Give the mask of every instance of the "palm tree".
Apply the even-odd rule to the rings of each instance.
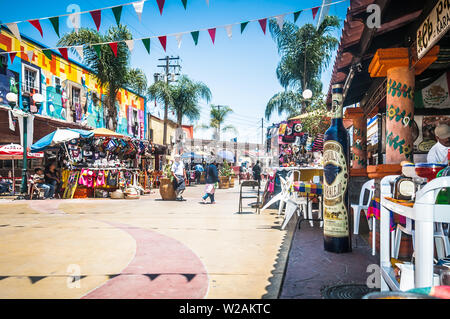
[[[163,81],[158,81],[149,87],[148,94],[151,98],[167,105],[176,113],[178,127],[182,127],[183,116],[192,121],[198,120],[200,117],[200,108],[199,103],[202,99],[209,103],[211,96],[211,91],[204,83],[191,80],[190,78],[183,74],[174,85]]]
[[[340,26],[340,21],[338,17],[334,16],[326,16],[318,28],[311,24],[306,24],[301,27],[289,22],[285,22],[282,31],[274,19],[269,22],[270,32],[277,44],[279,53],[281,58],[276,70],[277,78],[285,90],[274,95],[267,104],[265,114],[268,120],[274,111],[278,111],[279,114],[286,113],[290,114],[301,113],[306,104],[301,94],[304,90],[309,89],[313,92],[313,95],[319,95],[322,90],[322,85],[320,77],[324,69],[328,67],[331,57],[339,42],[331,33]]]
[[[224,124],[226,117],[234,111],[228,106],[222,105],[215,105],[211,104],[210,117],[210,124],[202,124],[197,128],[204,129],[214,129],[213,139],[220,141],[220,133],[222,132],[224,133],[228,131],[232,131],[237,133],[237,129],[232,125],[221,126]]]
[[[117,96],[119,89],[127,85],[129,80],[128,73],[130,52],[127,46],[124,42],[118,42],[117,52],[117,56],[115,56],[109,45],[101,45],[99,48],[100,54],[98,54],[93,45],[99,43],[129,40],[133,37],[125,25],[111,26],[104,36],[95,30],[86,28],[80,28],[78,32],[74,31],[63,36],[57,43],[58,46],[72,46],[71,51],[78,54],[73,46],[84,45],[83,50],[83,62],[94,71],[95,76],[99,82],[100,86],[105,86],[107,89],[105,104],[106,108],[104,108],[106,121],[109,127],[115,130],[117,126]]]
[[[145,74],[141,69],[135,68],[130,68],[127,74],[127,86],[131,89],[137,93],[141,95],[145,95],[147,90],[147,79]]]

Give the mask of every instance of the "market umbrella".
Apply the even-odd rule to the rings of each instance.
[[[121,138],[125,138],[128,136],[123,135],[108,129],[104,128],[97,128],[91,131],[92,132],[93,132],[95,137],[112,137]]]
[[[181,158],[186,159],[200,159],[203,157],[193,152],[186,152],[181,155]]]
[[[234,162],[234,155],[231,151],[225,150],[220,150],[217,155],[221,157],[223,159],[228,161],[229,162]]]
[[[78,129],[57,129],[57,130],[45,136],[31,146],[31,152],[35,153],[36,152],[42,151],[49,147],[57,145],[63,143],[67,142],[73,139],[83,138],[87,138],[91,137],[95,134],[90,131]]]
[[[13,193],[14,195],[15,185],[15,179],[14,160],[18,160],[23,159],[23,148],[21,145],[17,144],[8,144],[6,145],[0,146],[0,160],[11,160],[12,162],[12,171],[13,189]],[[27,158],[30,159],[36,159],[43,158],[44,156],[43,152],[33,153],[27,152]]]

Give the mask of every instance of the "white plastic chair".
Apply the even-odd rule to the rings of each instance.
[[[380,183],[380,198],[387,197],[391,197],[393,196],[392,192],[392,188],[391,185],[399,175],[391,175],[383,178]],[[392,232],[391,233],[391,254],[392,258],[394,256],[395,244],[395,238],[396,232],[394,231]],[[372,243],[373,241],[372,249],[372,253],[374,256],[375,252],[375,235],[374,235],[376,231],[375,224],[375,218],[373,221],[373,232]]]
[[[359,228],[360,216],[362,209],[367,213],[371,201],[374,195],[375,189],[375,183],[374,179],[372,179],[363,184],[360,194],[359,203],[357,204],[351,204],[351,208],[353,209],[353,218],[354,228],[353,232],[355,235],[359,234]],[[375,217],[372,217],[372,223],[369,222],[369,229],[372,230],[372,255],[375,255],[375,225]],[[368,197],[367,202],[364,202],[364,198],[367,191],[368,193]]]

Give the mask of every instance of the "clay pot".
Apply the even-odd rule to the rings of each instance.
[[[164,200],[175,200],[176,198],[176,196],[175,189],[174,189],[172,181],[168,178],[160,178],[160,184],[159,189],[161,197]]]
[[[228,189],[229,187],[229,177],[227,176],[219,176],[219,189]]]
[[[230,188],[234,188],[235,178],[236,177],[232,175],[230,178],[229,185]]]

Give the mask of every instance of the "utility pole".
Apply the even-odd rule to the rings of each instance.
[[[264,118],[262,118],[261,121],[261,140],[262,142],[261,144],[264,148]]]
[[[176,82],[175,78],[171,79],[169,78],[170,72],[170,68],[173,68],[174,72],[173,74],[175,75],[179,75],[179,69],[180,71],[181,67],[179,64],[180,57],[171,57],[167,56],[164,58],[157,59],[160,61],[165,61],[165,65],[158,65],[158,67],[160,67],[164,68],[164,70],[165,80],[168,85],[171,82]],[[166,146],[167,144],[167,134],[168,112],[168,105],[166,101],[164,108],[164,120],[163,141],[163,145]],[[169,63],[172,61],[177,61],[177,64],[173,64]]]

